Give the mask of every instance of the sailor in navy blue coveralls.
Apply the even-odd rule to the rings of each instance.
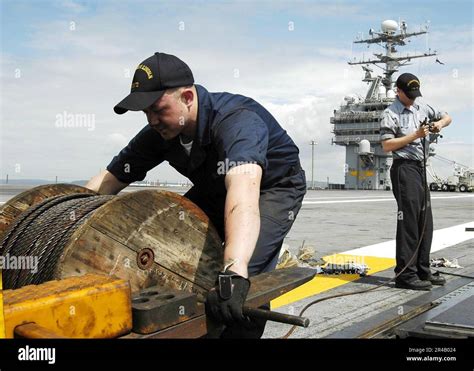
[[[254,168],[261,167],[260,192],[258,201],[260,220],[260,229],[253,253],[247,265],[248,277],[270,271],[276,267],[281,246],[301,207],[306,190],[305,174],[300,165],[298,148],[286,132],[266,109],[251,98],[228,93],[210,93],[203,86],[195,85],[190,68],[176,57],[162,53],[157,53],[137,66],[130,94],[113,109],[120,114],[130,110],[143,110],[148,116],[155,105],[163,104],[163,93],[174,87],[187,89],[192,103],[185,107],[180,100],[177,104],[184,109],[192,106],[193,94],[197,97],[197,110],[193,116],[195,125],[192,140],[180,134],[169,133],[158,124],[153,125],[150,121],[111,162],[106,170],[125,186],[133,182],[143,180],[149,170],[166,161],[180,173],[192,181],[193,186],[185,195],[207,214],[223,240],[225,240],[225,226],[224,215],[227,195],[226,176],[233,167],[237,168],[242,164],[253,164]],[[237,274],[232,277],[231,286],[236,293],[235,297],[228,300],[214,295],[214,303],[208,306],[223,313],[223,318],[242,317],[241,309],[249,288],[248,279]],[[229,321],[222,337],[258,338],[263,334],[264,322],[255,321],[255,326],[246,327]]]
[[[112,161],[106,168],[122,182],[127,183],[143,180],[149,170],[166,161],[180,173],[192,181],[193,186],[185,195],[206,213],[217,229],[222,239],[224,239],[224,209],[226,190],[224,183],[225,172],[219,173],[219,168],[244,163],[258,163],[263,169],[259,206],[260,210],[261,227],[258,242],[248,268],[250,276],[273,270],[276,266],[279,252],[284,238],[290,229],[301,206],[306,189],[305,174],[300,165],[298,148],[286,132],[265,108],[252,99],[243,96],[226,93],[210,93],[202,86],[196,85],[199,101],[197,135],[193,142],[191,151],[188,156],[178,136],[167,142],[153,129],[147,124]]]

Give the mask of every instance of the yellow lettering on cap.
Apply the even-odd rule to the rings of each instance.
[[[407,86],[410,86],[410,84],[415,83],[419,86],[420,86],[420,84],[418,80],[412,79],[414,80],[410,80],[407,84]]]
[[[137,70],[143,70],[147,75],[148,79],[152,79],[153,78],[153,74],[151,70],[148,66],[141,64],[137,67]]]
[[[136,82],[132,82],[132,84],[131,88],[133,89],[134,88],[138,88],[139,86],[139,82],[138,81]]]

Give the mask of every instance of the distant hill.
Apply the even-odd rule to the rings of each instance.
[[[8,184],[11,185],[27,185],[34,186],[48,184],[52,184],[56,182],[54,180],[36,179],[9,179]],[[84,187],[88,180],[83,180],[63,181],[59,178],[58,183],[66,183],[79,185]],[[314,184],[316,189],[324,189],[328,186],[327,182],[315,181]],[[182,183],[174,182],[165,182],[160,184],[160,186],[164,186],[183,185]],[[151,186],[144,181],[142,182],[137,182],[131,185],[133,186]],[[5,179],[0,179],[0,185],[4,185],[8,183],[6,183]],[[310,188],[311,186],[311,181],[307,181],[307,187]]]
[[[51,184],[55,183],[55,181],[42,179],[9,179],[7,184],[5,179],[1,179],[0,184],[5,185],[5,184],[14,185],[31,185],[33,186],[38,185]],[[79,185],[83,186],[89,181],[87,180],[62,181],[59,178],[58,183],[66,183]]]

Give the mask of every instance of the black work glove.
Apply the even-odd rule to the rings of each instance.
[[[216,286],[208,292],[206,303],[206,313],[215,320],[228,325],[239,323],[245,324],[248,320],[242,311],[250,286],[250,281],[234,272],[229,270],[219,273]]]

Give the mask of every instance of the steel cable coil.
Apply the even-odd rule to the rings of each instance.
[[[31,207],[22,213],[8,229],[0,242],[0,252],[3,256],[16,259],[23,258],[35,259],[36,263],[35,269],[20,267],[13,269],[5,269],[3,276],[3,289],[13,289],[32,284],[38,284],[53,279],[55,270],[62,253],[73,233],[92,215],[95,210],[116,196],[84,194],[78,193],[49,198]]]

